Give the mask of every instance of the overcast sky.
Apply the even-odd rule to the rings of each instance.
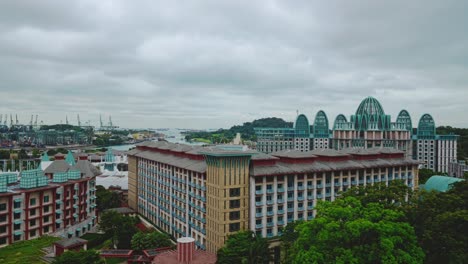
[[[342,113],[348,117],[355,112],[361,100],[368,96],[375,96],[394,121],[400,109],[408,109],[415,127],[422,113],[432,113],[437,125],[468,126],[468,1],[309,1],[123,1],[48,1],[15,0],[0,2],[0,114],[17,114],[23,123],[29,122],[32,113],[47,123],[59,123],[67,114],[70,121],[76,123],[76,114],[98,126],[99,114],[106,118],[111,113],[114,123],[122,127],[226,128],[259,118],[275,116],[294,122],[297,109],[313,122],[317,110],[324,109],[332,125],[337,114]]]

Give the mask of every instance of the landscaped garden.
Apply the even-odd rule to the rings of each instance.
[[[41,238],[25,241],[21,241],[0,249],[0,263],[5,264],[21,264],[26,263],[30,264],[37,263],[42,263],[41,258],[44,254],[42,248],[50,246],[56,241],[60,240],[60,238],[53,237],[49,236],[42,236]]]

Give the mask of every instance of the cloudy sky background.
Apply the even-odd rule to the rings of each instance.
[[[98,125],[99,114],[106,118],[111,113],[114,123],[122,127],[226,128],[259,118],[274,116],[294,122],[297,109],[313,122],[317,110],[323,109],[328,115],[331,125],[338,113],[350,116],[365,96],[375,96],[394,120],[401,109],[409,110],[415,126],[423,112],[433,114],[437,125],[468,127],[468,1],[315,1],[121,1],[91,0],[75,1],[0,1],[0,114],[17,114],[23,123],[29,122],[32,113],[47,123],[58,123],[67,116],[74,124],[79,113],[82,121],[91,120],[92,125]]]

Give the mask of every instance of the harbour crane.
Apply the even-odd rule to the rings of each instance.
[[[81,123],[79,114],[77,114],[77,118],[78,126],[81,127]]]

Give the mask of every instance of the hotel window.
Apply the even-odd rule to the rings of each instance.
[[[0,245],[2,245],[6,244],[6,240],[7,242],[6,237],[2,237],[1,239],[0,237]]]
[[[240,230],[240,223],[233,223],[229,224],[229,232],[235,232]]]
[[[34,219],[29,221],[29,226],[32,227],[30,226],[35,226],[36,224],[36,220]]]
[[[1,205],[0,203],[0,211],[2,211],[6,210],[7,206],[7,204],[6,203],[2,203]]]
[[[17,241],[21,239],[21,235],[14,235],[14,241]]]
[[[31,209],[30,212],[30,216],[35,216],[36,214],[36,209]]]
[[[21,224],[14,224],[14,230],[19,230],[21,228]]]
[[[5,233],[7,229],[7,226],[0,226],[0,234]]]
[[[49,211],[49,206],[45,206],[44,209],[44,213],[48,213]]]
[[[233,211],[235,212],[230,212],[229,215],[229,219],[232,220],[236,220],[240,219],[240,211]]]
[[[21,207],[21,202],[19,201],[15,201],[14,204],[14,208],[16,209]]]
[[[30,237],[34,237],[36,234],[36,230],[32,230],[31,232],[30,230]]]
[[[14,219],[19,219],[21,217],[21,213],[14,213]]]
[[[230,191],[230,197],[236,197],[240,196],[240,188],[231,188]]]
[[[30,201],[30,206],[34,206],[36,203],[36,199],[35,198],[31,198]]]
[[[239,208],[240,206],[240,200],[232,200],[228,201],[230,202],[230,206],[231,210],[233,208]]]
[[[43,197],[44,203],[48,203],[49,201],[49,196],[48,195]]]
[[[49,216],[44,216],[43,221],[45,223],[49,222]]]

